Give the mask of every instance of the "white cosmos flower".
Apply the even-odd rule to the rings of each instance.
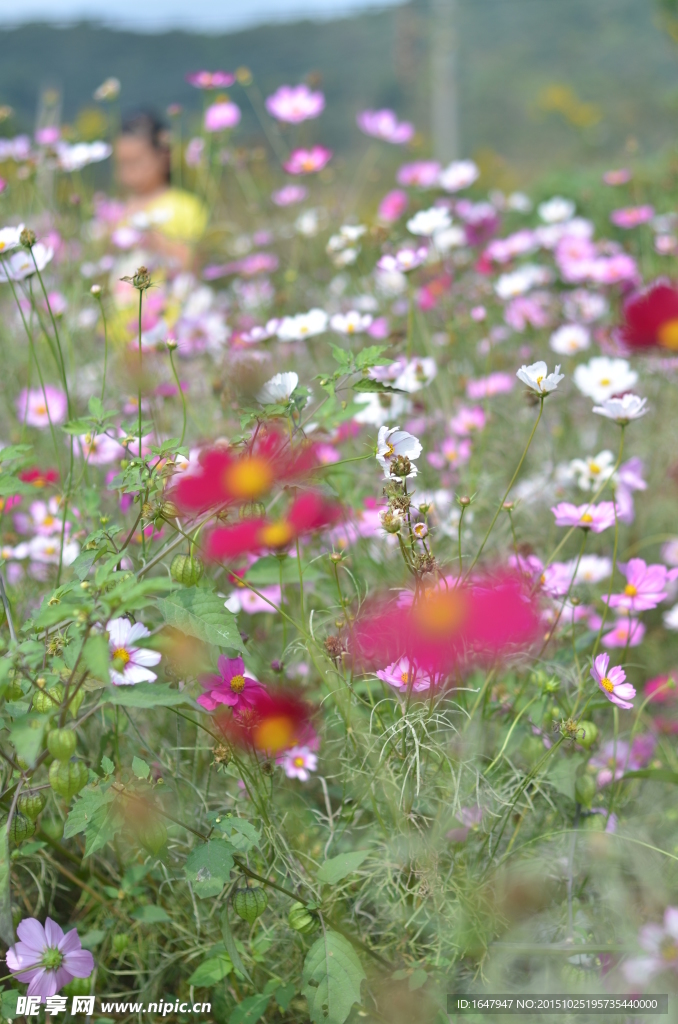
[[[363,333],[371,326],[373,319],[372,314],[363,314],[356,310],[352,310],[345,314],[340,313],[333,315],[330,321],[330,328],[334,331],[341,334],[350,334]]]
[[[397,427],[390,428],[382,425],[379,430],[376,458],[384,470],[385,479],[389,479],[391,475],[391,465],[398,456],[408,457],[412,462],[420,456],[423,449],[419,439]],[[413,464],[409,477],[417,476],[417,469]]]
[[[551,336],[549,343],[551,349],[558,354],[563,355],[571,355],[589,348],[591,342],[590,337],[590,332],[584,326],[577,324],[566,324],[557,329]]]
[[[379,260],[377,266],[378,271],[384,272],[389,275],[396,273],[402,278],[403,274],[415,269],[426,261],[428,254],[428,250],[425,246],[421,246],[415,250],[408,248],[401,249],[395,254],[385,254]],[[407,286],[405,281],[398,281],[399,290],[403,290]],[[384,287],[383,275],[380,275],[380,284]],[[395,292],[393,286],[391,290]]]
[[[21,233],[24,229],[24,223],[16,227],[8,227],[0,229],[0,254],[6,253],[20,245],[20,237]]]
[[[459,191],[468,187],[476,181],[480,174],[478,166],[472,160],[462,160],[458,161],[454,161],[441,171],[439,175],[438,182],[439,186],[446,191],[452,193]]]
[[[434,358],[430,357],[410,359],[395,379],[393,386],[398,390],[410,393],[416,392],[431,383],[437,374],[437,365]]]
[[[256,397],[258,402],[263,405],[272,404],[281,404],[287,402],[291,397],[299,382],[299,376],[294,372],[284,372],[275,375],[263,385]]]
[[[575,203],[568,199],[558,196],[556,196],[538,206],[538,213],[542,221],[547,224],[551,224],[560,223],[571,219],[575,211]]]
[[[581,364],[576,367],[573,376],[574,382],[580,392],[596,402],[603,403],[614,395],[624,393],[634,386],[639,376],[630,366],[627,360],[620,358],[612,358],[605,356],[599,356],[592,359],[586,364]]]
[[[432,207],[427,210],[419,211],[414,217],[407,221],[407,229],[414,235],[430,237],[437,232],[445,230],[451,226],[451,219],[449,211],[443,207]]]
[[[8,281],[11,277],[12,281],[21,281],[36,273],[36,263],[38,272],[42,272],[47,265],[52,260],[54,253],[53,248],[38,242],[29,250],[14,252],[7,260],[0,263],[0,281]]]
[[[132,685],[143,682],[153,682],[157,677],[156,673],[150,671],[150,667],[158,664],[161,659],[160,652],[134,646],[135,642],[150,635],[149,630],[141,623],[132,624],[127,618],[122,617],[110,620],[105,628],[109,636],[109,651],[111,662],[110,674],[112,682],[116,685]]]
[[[560,365],[556,366],[554,372],[549,375],[547,365],[544,361],[538,361],[528,366],[524,365],[516,372],[516,376],[531,389],[539,394],[546,394],[553,391],[557,388],[559,382],[564,379],[564,375],[560,373]]]
[[[354,416],[355,421],[362,424],[368,424],[380,427],[389,422],[411,413],[412,406],[410,401],[397,393],[391,394],[381,393],[358,393],[355,398],[356,403],[365,406],[362,410]]]
[[[58,565],[61,552],[61,534],[53,534],[48,536],[38,534],[29,541],[18,545],[14,551],[14,558],[19,559],[28,558],[33,562]],[[75,541],[65,541],[63,545],[63,552],[61,556],[63,565],[70,565],[80,553],[80,545]]]
[[[526,293],[535,286],[546,284],[551,280],[552,275],[548,268],[539,266],[535,264],[526,264],[513,272],[501,275],[495,284],[495,293],[504,301]]]
[[[574,582],[596,584],[609,577],[612,571],[612,559],[596,555],[584,555],[579,561],[579,565],[576,571]],[[576,564],[576,560],[573,560],[567,564],[574,571]]]
[[[620,424],[624,424],[641,417],[648,411],[645,407],[647,399],[628,393],[619,398],[611,398],[606,400],[599,406],[594,406],[593,412],[615,421]]]
[[[663,614],[663,621],[666,628],[673,631],[678,631],[678,604],[677,604]]]
[[[613,475],[615,459],[614,454],[609,450],[603,450],[595,456],[584,459],[575,459],[570,462],[568,468],[568,477],[575,478],[579,487],[584,490],[589,490],[595,485],[609,479]]]
[[[328,315],[323,309],[313,308],[309,312],[290,317],[284,317],[279,325],[277,333],[278,339],[282,342],[291,342],[322,334],[327,328],[329,319]]]
[[[453,223],[451,226],[445,229],[435,232],[433,236],[433,242],[438,252],[444,254],[454,248],[458,248],[462,246],[466,243],[466,234],[463,228]]]

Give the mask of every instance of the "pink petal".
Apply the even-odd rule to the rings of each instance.
[[[94,961],[92,953],[87,950],[79,950],[67,953],[62,966],[72,975],[76,977],[83,978],[88,977],[92,972],[94,968]]]
[[[42,968],[35,976],[30,983],[27,991],[27,995],[32,996],[39,996],[43,999],[53,996],[57,991],[55,971],[49,970]]]
[[[73,928],[64,934],[64,936],[58,945],[59,951],[65,954],[81,949],[81,942],[76,928]]]
[[[64,933],[61,927],[49,917],[47,917],[45,923],[45,934],[48,947],[57,947],[64,937]]]
[[[17,928],[17,934],[19,938],[26,946],[39,951],[40,955],[47,944],[44,927],[36,918],[29,918],[21,921]]]

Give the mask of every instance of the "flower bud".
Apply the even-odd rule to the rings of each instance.
[[[392,461],[390,468],[390,474],[395,477],[404,478],[408,477],[412,471],[412,464],[410,460],[407,456],[399,455]]]
[[[588,809],[590,808],[596,793],[596,783],[594,778],[589,774],[586,773],[581,775],[577,776],[575,783],[575,799],[584,807]]]
[[[112,945],[113,951],[117,956],[121,956],[125,951],[129,944],[129,936],[123,932],[118,932],[112,936]]]
[[[465,495],[458,498],[457,500],[459,505],[464,508],[469,506],[471,503],[471,498]]]
[[[588,751],[597,740],[599,731],[597,726],[591,721],[585,720],[579,720],[578,726],[577,742]]]
[[[90,291],[93,296],[98,297],[101,293],[102,290],[100,285],[95,284],[91,286]]]
[[[166,345],[169,351],[173,351],[177,349],[178,343],[174,337],[170,335],[166,341]]]
[[[36,233],[30,229],[24,228],[20,234],[20,244],[26,248],[31,249],[36,243]]]
[[[251,501],[242,505],[239,510],[239,516],[241,520],[254,519],[260,519],[264,517],[266,511],[263,503],[255,501]]]

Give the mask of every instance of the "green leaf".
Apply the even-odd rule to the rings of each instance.
[[[17,754],[27,762],[29,766],[33,767],[42,749],[45,730],[48,723],[48,716],[35,712],[31,712],[14,721],[10,730],[10,739],[16,750]]]
[[[227,956],[223,955],[221,956],[208,959],[201,964],[199,966],[188,979],[188,984],[198,987],[203,987],[208,988],[216,985],[233,970],[233,965]]]
[[[113,840],[124,826],[124,817],[121,809],[115,802],[115,791],[105,784],[87,786],[82,792],[68,815],[64,828],[64,838],[70,838],[79,833],[85,833],[85,856],[87,857]]]
[[[106,932],[102,930],[94,929],[87,932],[86,934],[82,936],[81,945],[86,949],[91,950],[100,944],[106,936]]]
[[[98,549],[90,550],[82,551],[69,566],[80,581],[84,581],[99,555]]]
[[[382,354],[387,350],[388,346],[376,345],[367,347],[355,355],[355,365],[360,369],[365,369],[380,364],[388,364],[390,360],[381,358]]]
[[[426,971],[421,968],[416,968],[410,977],[408,983],[408,988],[410,992],[416,991],[426,983],[428,979],[428,975]]]
[[[259,559],[246,573],[244,579],[259,589],[263,586],[280,584],[281,568],[283,584],[299,585],[299,569],[296,559],[285,558],[281,561],[276,555],[270,555]],[[317,579],[321,576],[316,566],[308,564],[302,567],[303,576],[305,580]]]
[[[403,390],[387,385],[380,381],[369,378],[362,378],[351,385],[354,391],[360,392],[381,393],[405,393]]]
[[[114,772],[115,768],[114,762],[106,756],[103,756],[101,762],[101,766],[103,770],[106,775],[110,775]]]
[[[10,861],[7,828],[8,821],[0,827],[0,937],[8,945],[12,945],[14,941],[14,930],[11,909],[10,868]],[[4,1011],[4,994],[3,996],[3,1013]]]
[[[678,784],[678,773],[672,771],[668,769],[654,769],[648,768],[626,772],[619,781],[623,781],[638,778],[667,783]]]
[[[187,858],[185,869],[188,880],[192,883],[195,894],[202,898],[218,895],[228,880],[234,865],[231,846],[227,841],[220,839],[213,839],[194,849]]]
[[[100,399],[95,396],[91,396],[88,402],[88,408],[91,415],[93,417],[99,422],[104,417],[104,408]]]
[[[237,851],[247,853],[254,846],[258,845],[261,838],[261,834],[252,823],[247,820],[227,815],[217,815],[214,821],[215,826],[228,837],[232,845]]]
[[[2,991],[0,1008],[0,1012],[4,1020],[14,1020],[17,1015],[17,1003],[18,999],[21,994],[17,989],[8,989]],[[14,941],[12,937],[12,942]]]
[[[103,633],[95,634],[89,636],[84,646],[83,655],[84,663],[93,677],[98,680],[104,682],[109,682],[109,646],[106,638]]]
[[[170,918],[166,911],[161,907],[153,905],[144,905],[134,910],[130,916],[134,919],[142,923],[150,924],[170,922]]]
[[[146,761],[134,755],[132,762],[132,770],[135,776],[140,779],[147,779],[150,774],[150,768]]]
[[[295,983],[289,983],[275,989],[274,996],[277,1004],[284,1013],[296,994],[297,990]]]
[[[314,1024],[344,1024],[354,1004],[360,1001],[360,986],[366,976],[359,959],[350,942],[341,935],[331,930],[326,930],[325,934],[316,941],[307,954],[302,973],[302,993],[307,999],[310,1017]]]
[[[234,937],[231,930],[227,907],[223,908],[220,919],[222,937],[226,951],[231,959],[234,968],[247,979],[251,984],[251,979],[247,970],[237,949]]]
[[[562,793],[570,799],[574,801],[577,770],[584,760],[582,756],[576,755],[570,758],[564,758],[556,762],[548,773],[547,781],[553,785],[555,789]]]
[[[370,850],[362,850],[349,853],[341,854],[324,862],[320,867],[317,873],[318,881],[328,884],[335,884],[359,868],[369,854]]]
[[[91,429],[92,425],[91,420],[87,419],[76,419],[63,424],[62,428],[66,433],[74,435],[83,435],[88,433]]]
[[[343,370],[348,371],[352,364],[352,354],[336,345],[332,344],[330,345],[332,352],[333,358]]]
[[[135,685],[126,685],[107,688],[104,693],[104,702],[120,706],[141,708],[168,707],[184,704],[194,704],[188,694],[172,688],[169,684],[155,683],[140,683]]]
[[[264,993],[246,997],[233,1011],[230,1016],[228,1024],[255,1024],[263,1015],[267,1008],[270,999],[270,995]]]
[[[224,601],[214,592],[202,587],[192,587],[176,591],[167,597],[157,599],[157,605],[167,624],[187,634],[219,647],[226,647],[244,652],[244,647],[236,622],[235,616],[224,607]]]

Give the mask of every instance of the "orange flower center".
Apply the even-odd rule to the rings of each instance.
[[[252,737],[253,744],[257,748],[271,753],[275,753],[293,746],[296,738],[296,732],[293,720],[289,716],[281,715],[266,718],[255,727]]]
[[[121,647],[115,650],[113,654],[113,660],[120,662],[125,666],[130,660],[130,655],[126,649]]]
[[[299,768],[304,767],[305,761],[304,763],[304,758],[300,756],[298,756],[293,759],[293,764],[294,766]]]
[[[613,692],[614,688],[614,684],[612,682],[608,677],[603,677],[600,682],[601,687],[607,692],[609,693]]]
[[[256,456],[251,458],[243,458],[236,461],[227,467],[224,476],[224,484],[230,496],[246,500],[252,500],[260,496],[268,490],[273,482],[274,478],[273,468],[268,461]]]
[[[401,681],[403,684],[407,684],[410,680],[410,675],[409,671],[405,671],[401,672]]]
[[[435,592],[427,596],[413,610],[413,615],[416,625],[424,636],[434,640],[441,639],[459,629],[467,615],[467,603],[460,592],[451,591],[442,593]]]
[[[238,674],[232,677],[229,684],[231,689],[234,693],[240,693],[244,690],[245,686],[245,679],[242,675]]]
[[[631,584],[627,584],[624,589],[624,594],[627,596],[632,597],[636,596],[638,592],[636,587]]]
[[[657,333],[657,339],[660,346],[673,350],[678,349],[678,317],[667,321],[660,326]]]
[[[281,520],[265,526],[261,530],[259,534],[259,541],[264,545],[268,547],[282,547],[289,543],[293,537],[294,533],[291,523]]]

